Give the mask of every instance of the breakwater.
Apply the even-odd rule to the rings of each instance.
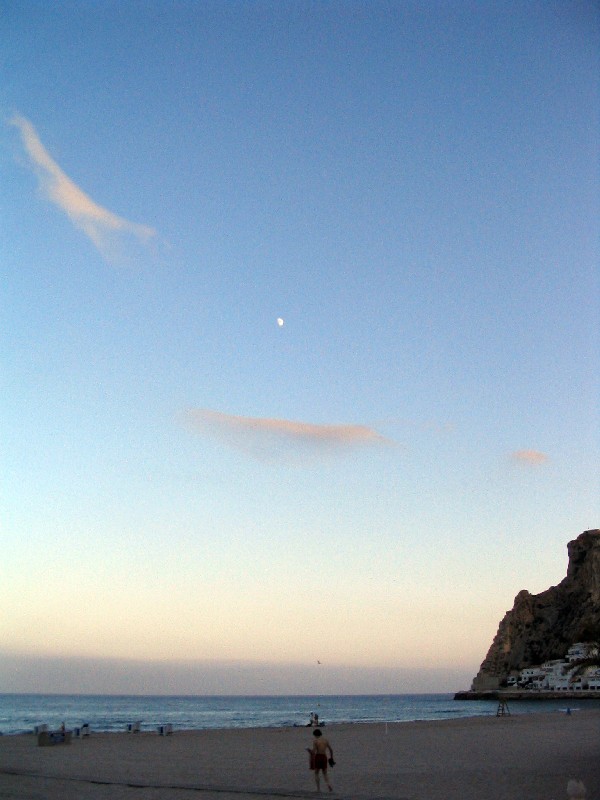
[[[600,692],[596,691],[585,691],[581,690],[573,691],[547,691],[541,690],[537,691],[527,690],[520,691],[506,690],[489,690],[485,691],[462,691],[458,692],[454,695],[454,699],[459,701],[478,700],[503,700],[507,702],[530,701],[561,700],[593,700],[600,701]]]

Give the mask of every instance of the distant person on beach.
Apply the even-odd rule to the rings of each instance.
[[[317,791],[320,791],[320,774],[322,773],[326,784],[330,793],[333,789],[328,779],[328,763],[331,767],[335,764],[333,757],[333,751],[329,742],[322,734],[321,730],[317,728],[313,732],[313,745],[311,751],[311,762],[314,773]],[[329,751],[329,760],[327,754]]]

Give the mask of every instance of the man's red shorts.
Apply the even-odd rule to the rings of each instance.
[[[314,763],[314,769],[317,770],[319,769],[325,771],[327,770],[328,763],[326,754],[315,754]]]

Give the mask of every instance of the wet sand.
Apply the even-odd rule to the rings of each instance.
[[[587,787],[587,800],[600,800],[600,711],[582,711],[573,714],[549,713],[420,722],[330,725],[323,730],[334,746],[336,765],[330,772],[335,797],[362,800],[565,800],[568,779],[581,779]],[[236,800],[258,798],[314,797],[315,786],[305,750],[313,742],[310,728],[280,728],[197,731],[176,731],[172,736],[161,737],[154,733],[129,734],[125,733],[97,734],[64,746],[38,747],[34,735],[0,736],[0,797],[4,800],[170,800],[198,797],[204,800]]]

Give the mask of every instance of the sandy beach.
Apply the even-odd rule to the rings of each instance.
[[[567,797],[567,782],[574,777],[583,781],[587,789],[587,800],[600,800],[600,711],[581,711],[571,714],[534,714],[389,724],[345,724],[328,726],[324,731],[334,747],[336,764],[330,773],[336,797],[381,800],[559,800]],[[192,731],[177,731],[169,738],[152,733],[96,734],[64,746],[38,747],[34,735],[0,736],[0,797],[30,800],[177,800],[196,796],[208,800],[232,800],[247,797],[274,798],[315,796],[315,786],[305,750],[312,743],[311,728],[281,728]]]

